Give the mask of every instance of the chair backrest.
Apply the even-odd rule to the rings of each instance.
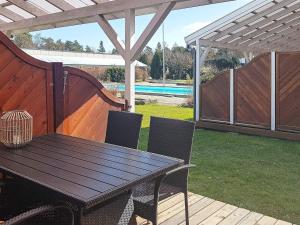
[[[190,163],[193,138],[195,127],[195,123],[190,121],[186,121],[170,119],[154,117],[151,117],[150,126],[149,138],[148,145],[148,151],[151,152],[177,158],[184,160],[186,164]],[[167,179],[168,183],[181,187],[186,187],[186,184],[188,172],[187,171],[183,171]]]
[[[140,114],[126,112],[114,111],[109,111],[107,129],[105,142],[108,143],[117,145],[125,147],[137,149],[138,143],[140,131],[142,119],[143,116]]]
[[[148,151],[155,153],[182,159],[184,160],[186,164],[190,163],[191,150],[195,126],[194,122],[180,120],[161,118],[155,117],[151,117],[148,147]]]

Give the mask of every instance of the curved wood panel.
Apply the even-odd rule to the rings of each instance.
[[[300,52],[295,52],[293,53],[277,53],[276,57],[277,61],[277,128],[282,130],[295,131],[300,131]]]
[[[236,122],[243,124],[252,125],[269,128],[270,127],[271,115],[270,109],[271,107],[271,55],[268,53],[259,56],[255,58],[247,65],[235,71],[235,114]]]
[[[108,114],[109,110],[119,110],[117,111],[125,110],[125,101],[114,96],[104,88],[102,84],[92,76],[78,69],[70,67],[64,67],[65,74],[67,71],[67,83],[64,95],[64,119],[61,130],[63,134],[64,134],[91,140],[104,141],[105,137]]]
[[[214,79],[207,82],[201,86],[201,100],[200,104],[201,110],[201,119],[211,120],[224,121],[229,122],[230,105],[229,107],[230,95],[230,75],[229,71],[227,71],[217,76]]]
[[[22,110],[27,110],[33,117],[33,135],[38,136],[46,134],[54,131],[53,94],[52,65],[33,58],[25,53],[12,43],[5,35],[0,32],[0,113],[7,111],[19,109]]]

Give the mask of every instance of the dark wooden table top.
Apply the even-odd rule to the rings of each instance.
[[[32,139],[34,140],[24,148],[15,150],[9,149],[2,145],[0,147],[0,168],[11,173],[39,184],[50,189],[72,198],[88,208],[100,203],[132,188],[139,183],[158,177],[171,170],[183,164],[183,161],[168,157],[104,143],[95,142],[87,140],[55,134],[52,134]]]

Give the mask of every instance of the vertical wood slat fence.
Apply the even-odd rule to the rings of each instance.
[[[276,131],[280,131],[296,133],[300,133],[300,52],[295,53],[275,53],[276,60],[272,60],[272,53],[268,53],[258,56],[245,66],[236,70],[223,72],[214,79],[203,84],[200,89],[200,104],[201,108],[200,121],[211,122],[219,124],[226,124],[235,126],[255,128]],[[233,76],[233,82],[230,78],[230,72]],[[272,124],[276,125],[273,128]]]
[[[33,136],[39,136],[54,132],[83,138],[93,140],[103,141],[105,137],[107,120],[109,110],[126,110],[127,108],[124,100],[117,98],[110,94],[96,78],[78,69],[69,67],[65,67],[60,63],[49,63],[38,60],[26,54],[20,49],[3,34],[0,31],[0,113],[13,110],[27,110],[33,117]]]

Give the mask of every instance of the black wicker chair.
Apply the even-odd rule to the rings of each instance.
[[[52,199],[58,199],[50,192],[41,192],[42,189],[33,184],[14,177],[7,176],[1,183],[0,188],[0,224],[3,225],[49,225],[74,225],[74,214],[70,203],[48,204],[54,200]]]
[[[183,159],[186,164],[172,171],[168,172],[165,176],[158,180],[150,182],[137,186],[133,193],[134,201],[135,214],[144,218],[150,221],[155,225],[157,225],[157,215],[158,201],[177,193],[183,192],[185,197],[185,206],[186,224],[189,224],[188,201],[188,169],[193,165],[190,165],[191,151],[194,130],[195,128],[195,123],[193,122],[161,118],[151,117],[149,137],[148,147],[148,151],[155,153],[173,157]]]
[[[1,225],[74,225],[74,215],[72,210],[70,207],[63,205],[45,205],[47,206],[42,206],[25,212],[18,215],[6,221],[0,222]]]
[[[139,136],[141,125],[142,119],[142,115],[133,113],[125,112],[114,111],[110,111],[109,114],[108,118],[108,122],[105,142],[108,143],[125,147],[132,148],[136,149],[138,145]]]

